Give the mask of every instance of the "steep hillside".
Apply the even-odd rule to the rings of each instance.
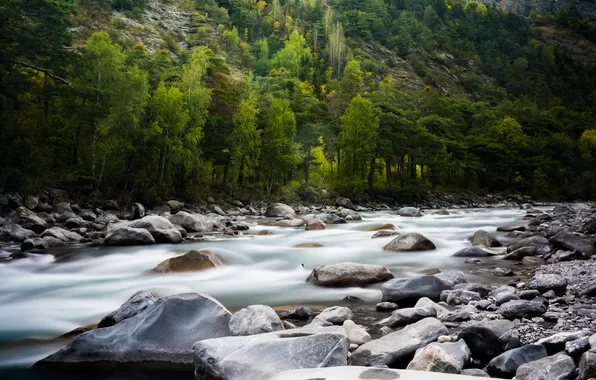
[[[579,16],[587,20],[596,21],[596,2],[592,0],[482,0],[485,4],[495,5],[503,9],[528,15],[533,11],[542,15],[554,15],[563,10],[569,14]]]

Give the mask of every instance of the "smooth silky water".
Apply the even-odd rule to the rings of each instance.
[[[199,292],[211,295],[232,310],[251,304],[264,304],[274,306],[305,304],[322,306],[338,304],[348,295],[357,297],[372,305],[381,299],[380,286],[335,289],[315,287],[304,282],[311,270],[320,265],[342,262],[379,264],[388,267],[396,277],[410,277],[435,269],[479,269],[478,265],[464,264],[464,258],[451,257],[453,253],[469,245],[468,238],[480,228],[494,233],[497,226],[518,223],[526,212],[517,208],[450,210],[451,215],[439,216],[428,210],[422,218],[398,217],[394,211],[361,213],[363,220],[340,225],[330,225],[324,231],[306,231],[302,228],[282,228],[251,225],[250,236],[230,239],[144,247],[85,247],[59,252],[56,256],[44,255],[13,261],[0,261],[0,379],[49,379],[48,374],[22,370],[64,345],[66,341],[50,339],[79,327],[97,323],[103,316],[116,309],[131,295],[140,290],[152,291],[162,296],[188,292]],[[182,254],[193,249],[208,249],[217,254],[226,265],[222,267],[194,273],[155,275],[147,272],[165,259]],[[401,233],[420,232],[436,244],[437,250],[425,252],[391,252],[381,250],[393,237],[370,239],[375,232],[364,231],[367,226],[393,223]],[[483,267],[508,265],[497,258],[484,259]],[[320,243],[323,248],[293,248],[299,243]],[[129,379],[128,375],[97,377],[103,379]],[[270,230],[272,235],[255,235],[262,230]],[[81,377],[58,375],[61,380]],[[478,275],[471,275],[471,279],[483,281]]]

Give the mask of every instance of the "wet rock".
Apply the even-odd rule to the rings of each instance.
[[[439,336],[448,334],[448,330],[438,319],[432,318],[425,318],[398,331],[386,335],[379,339],[366,343],[353,352],[350,361],[352,365],[357,365],[373,366],[386,365],[390,367],[395,367],[401,365],[406,365],[412,358],[416,350],[436,340]]]
[[[454,286],[454,290],[458,290],[460,289],[475,292],[481,295],[481,297],[485,297],[489,295],[489,293],[493,291],[494,287],[493,286],[479,283],[460,283],[462,284],[457,284]]]
[[[399,236],[393,240],[388,244],[384,248],[384,250],[397,251],[424,251],[433,250],[437,247],[429,240],[421,234],[417,233],[408,233]]]
[[[386,281],[394,277],[387,268],[379,265],[351,263],[344,263],[325,265],[314,269],[306,280],[309,283],[320,286],[335,287],[344,287],[361,286]]]
[[[572,358],[564,354],[560,354],[551,356],[538,360],[523,364],[517,369],[515,377],[518,380],[558,380],[571,378],[576,368]]]
[[[518,368],[523,364],[548,357],[547,356],[547,350],[541,345],[527,345],[522,347],[517,348],[506,351],[502,354],[492,359],[487,366],[487,372],[494,377],[499,377],[510,378],[514,376]]]
[[[535,247],[538,251],[542,248],[546,246],[550,246],[548,239],[542,236],[529,236],[531,237],[524,238],[511,244],[507,248],[507,252],[512,252],[518,249],[525,247]]]
[[[309,231],[316,230],[324,230],[326,229],[326,225],[321,220],[314,218],[313,219],[309,219],[306,223],[305,230]]]
[[[181,234],[169,220],[163,217],[156,215],[151,215],[141,218],[143,219],[136,220],[130,223],[130,227],[146,229],[153,237],[157,243],[169,243],[176,244],[182,242],[183,238]]]
[[[500,339],[515,326],[512,322],[505,320],[485,320],[464,327],[458,336],[458,340],[463,339],[469,348],[474,358],[485,361],[489,361],[511,347],[510,343],[510,339]]]
[[[319,248],[323,247],[323,245],[318,243],[301,243],[296,245],[295,244],[294,248]]]
[[[492,273],[494,276],[503,277],[512,276],[516,274],[510,269],[508,268],[496,267],[498,268],[493,269]]]
[[[308,320],[311,316],[312,314],[311,309],[305,306],[298,306],[292,310],[281,313],[281,318],[285,319],[289,319]]]
[[[404,217],[422,217],[422,214],[420,209],[419,208],[411,207],[402,207],[404,208],[400,208],[397,212],[398,215]]]
[[[304,220],[295,218],[296,219],[284,219],[269,223],[267,222],[262,223],[263,225],[267,225],[281,227],[300,227],[304,225],[306,225],[305,224]]]
[[[537,256],[538,252],[536,248],[534,247],[522,247],[503,256],[502,259],[507,260],[521,260],[528,256]]]
[[[135,316],[157,301],[158,297],[154,293],[145,291],[139,291],[132,296],[118,309],[101,319],[101,320],[97,326],[99,328],[110,327],[124,320]]]
[[[451,285],[434,276],[425,275],[411,279],[396,279],[390,280],[383,284],[381,288],[383,297],[382,301],[394,302],[400,304],[413,304],[421,298],[426,297],[434,301],[439,301],[442,291],[451,289]]]
[[[283,323],[275,311],[271,307],[264,305],[251,305],[236,312],[230,320],[229,325],[230,331],[233,336],[242,336],[253,335],[277,331],[284,330]]]
[[[332,324],[338,325],[342,325],[346,320],[352,320],[354,316],[352,312],[349,308],[345,307],[337,306],[332,306],[334,307],[329,307],[323,310],[320,314],[315,317],[314,323],[328,322]]]
[[[528,286],[529,288],[537,290],[542,293],[552,290],[558,293],[564,292],[567,286],[567,280],[562,276],[558,274],[536,274],[529,283]]]
[[[29,238],[25,240],[22,242],[20,247],[22,252],[23,252],[34,249],[39,250],[44,250],[49,248],[48,244],[44,239],[35,237],[33,238]]]
[[[470,242],[475,246],[496,247],[501,247],[502,245],[494,235],[487,232],[488,231],[480,230],[475,232]]]
[[[53,227],[44,231],[41,235],[42,238],[48,236],[53,237],[64,242],[78,242],[84,239],[83,237],[77,233],[66,230],[59,227]]]
[[[281,203],[276,203],[267,207],[265,214],[266,217],[284,217],[289,214],[290,215],[295,215],[295,212],[293,208],[285,204]]]
[[[220,262],[211,251],[205,250],[198,251],[192,250],[181,256],[167,259],[156,266],[152,271],[156,273],[173,273],[198,271],[213,268],[222,264]]]
[[[437,317],[437,311],[431,306],[424,306],[422,307],[418,307],[398,309],[392,312],[391,316],[387,318],[380,321],[379,324],[393,328],[404,326],[414,323],[428,317]]]
[[[346,332],[347,336],[351,343],[359,346],[371,340],[370,334],[361,326],[357,325],[351,320],[345,320],[342,326]]]
[[[43,232],[47,227],[47,223],[42,219],[37,216],[34,212],[30,210],[25,207],[21,206],[15,210],[11,211],[2,224],[5,226],[11,224],[16,224],[21,226],[22,228],[34,231],[34,232],[39,233]]]
[[[579,380],[587,380],[592,378],[596,378],[596,352],[592,351],[589,351],[584,353],[581,357],[581,359],[578,367],[579,371]]]
[[[589,336],[585,336],[585,337],[571,341],[565,343],[565,352],[570,356],[575,358],[578,357],[590,349]]]
[[[395,303],[391,302],[381,302],[376,305],[376,310],[381,312],[394,311],[394,310],[398,309],[399,306]]]
[[[346,223],[346,220],[342,218],[335,214],[329,213],[320,213],[322,214],[318,214],[314,217],[320,220],[326,224],[341,224]]]
[[[450,212],[448,210],[444,209],[440,209],[435,212],[435,215],[441,215],[443,216],[450,215]]]
[[[350,344],[348,338],[342,333],[321,329],[320,331],[302,328],[289,331],[269,333],[243,337],[229,337],[199,341],[194,346],[195,377],[199,380],[208,379],[229,380],[268,379],[281,372],[293,369],[346,366],[348,351]]]
[[[592,256],[596,254],[596,248],[594,244],[594,240],[592,238],[584,237],[579,237],[567,232],[560,232],[555,235],[549,239],[549,243],[555,247],[558,248],[570,251],[578,251],[588,256]]]
[[[169,221],[173,224],[182,226],[186,231],[191,232],[208,232],[213,230],[213,222],[209,220],[205,217],[201,215],[195,214],[191,214],[184,211],[180,211],[174,215],[170,216]]]
[[[493,254],[479,246],[475,246],[471,247],[465,248],[453,254],[454,257],[469,257],[473,258],[480,257],[488,257],[493,256]]]
[[[144,245],[155,244],[155,241],[151,234],[145,229],[126,227],[121,227],[110,230],[106,235],[104,241],[106,245],[113,246],[125,246]]]
[[[533,301],[523,300],[513,300],[500,305],[498,312],[508,319],[513,320],[515,319],[539,317],[545,313],[547,309],[543,303]]]
[[[417,352],[412,361],[408,364],[407,369],[411,370],[433,372],[459,374],[461,371],[461,365],[457,358],[446,351],[439,345],[429,345]]]
[[[161,298],[136,315],[121,321],[112,326],[89,331],[77,336],[70,344],[35,364],[35,368],[57,370],[134,370],[141,370],[149,368],[153,370],[189,370],[193,368],[192,347],[195,342],[207,339],[217,338],[230,335],[228,325],[231,315],[220,303],[208,296],[190,293]]]
[[[581,331],[573,332],[575,331],[567,332],[561,332],[541,339],[536,342],[536,344],[539,344],[545,347],[549,355],[553,355],[558,352],[565,350],[565,344],[568,342],[574,341],[590,335],[590,332]]]

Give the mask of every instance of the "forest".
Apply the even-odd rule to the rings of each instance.
[[[117,13],[138,24],[148,23],[146,10],[159,0],[4,0],[0,5],[0,189],[28,194],[56,186],[79,198],[112,197],[155,203],[174,197],[196,202],[211,194],[251,199],[317,200],[326,190],[357,199],[377,194],[411,194],[433,191],[515,192],[551,200],[596,198],[596,61],[573,58],[566,50],[541,40],[539,25],[572,31],[591,43],[596,40],[595,25],[565,13],[525,17],[472,1],[448,0],[163,0],[164,6],[176,6],[188,14],[188,31],[163,33],[159,48],[150,48],[141,41],[126,37],[131,26],[112,16]]]

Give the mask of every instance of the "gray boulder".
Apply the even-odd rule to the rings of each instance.
[[[251,305],[236,312],[232,317],[229,323],[230,332],[234,336],[243,336],[261,334],[275,331],[284,330],[283,323],[275,311],[271,307],[264,305]]]
[[[113,246],[125,246],[144,245],[155,244],[155,240],[147,230],[138,228],[126,227],[119,227],[110,230],[106,235],[104,241],[106,245]]]
[[[351,360],[351,365],[378,366],[386,365],[392,367],[405,366],[412,357],[416,350],[428,344],[437,340],[439,336],[449,334],[447,329],[437,318],[425,318],[398,331],[386,335],[379,339],[370,341],[361,346],[352,353]]]
[[[281,203],[276,203],[267,207],[265,214],[266,217],[284,217],[289,214],[291,215],[295,215],[295,212],[293,208],[285,204]]]
[[[488,231],[480,230],[475,232],[470,242],[475,246],[496,247],[501,247],[502,245],[494,235],[487,232]]]
[[[315,218],[321,220],[323,223],[328,224],[341,224],[346,223],[346,220],[335,214],[329,213],[321,213],[315,215]]]
[[[511,348],[510,339],[501,339],[506,336],[514,326],[512,322],[505,320],[485,320],[480,322],[466,326],[462,330],[458,336],[458,340],[463,339],[468,346],[474,358],[485,361],[489,361],[503,352],[507,349]]]
[[[19,224],[6,224],[0,227],[0,240],[7,241],[22,242],[27,239],[35,237],[36,235],[34,231],[22,228]]]
[[[344,208],[354,209],[354,207],[352,201],[348,198],[342,197],[338,197],[335,202],[337,206],[346,207]]]
[[[22,206],[12,211],[11,211],[4,221],[2,225],[16,224],[20,225],[22,228],[34,231],[34,232],[39,233],[43,232],[47,228],[47,224],[44,220],[39,217],[32,211],[23,206]]]
[[[596,248],[594,244],[594,240],[592,238],[584,237],[579,237],[567,232],[562,231],[553,236],[549,239],[549,243],[555,247],[565,250],[572,251],[578,251],[588,256],[592,256],[596,254]]]
[[[434,276],[427,275],[409,279],[396,279],[390,280],[383,284],[381,288],[383,297],[382,301],[394,302],[400,304],[415,304],[420,298],[425,297],[429,298],[434,301],[438,301],[442,292],[453,288],[448,283]]]
[[[505,303],[500,306],[498,312],[508,319],[513,320],[515,319],[539,317],[545,313],[547,309],[543,303],[529,300],[513,300]]]
[[[466,305],[472,301],[480,301],[481,297],[479,293],[471,291],[460,289],[455,290],[451,290],[447,297],[446,302],[451,305]]]
[[[157,301],[158,297],[154,293],[145,291],[139,291],[132,296],[118,309],[103,318],[102,319],[97,326],[98,328],[109,327],[114,325],[124,320],[135,316]]]
[[[448,286],[453,287],[457,285],[467,283],[467,281],[463,272],[455,270],[445,270],[433,275],[448,284]]]
[[[393,311],[390,317],[384,319],[379,322],[380,325],[387,326],[392,328],[404,326],[414,323],[428,317],[437,317],[437,310],[431,306],[424,306],[422,307],[404,308]]]
[[[195,367],[195,376],[197,380],[215,379],[220,380],[267,380],[281,372],[294,369],[344,366],[347,362],[348,351],[350,343],[347,337],[337,328],[304,328],[288,331],[281,331],[251,336],[228,337],[198,341],[193,347]]]
[[[573,359],[567,355],[563,354],[556,354],[558,355],[551,356],[538,360],[523,364],[517,369],[515,376],[516,380],[561,380],[571,378],[576,369]]]
[[[542,293],[552,290],[558,293],[564,292],[567,286],[567,280],[562,276],[558,274],[536,274],[531,280],[528,285],[529,288],[537,290]]]
[[[414,306],[416,308],[429,307],[429,306],[435,309],[437,318],[439,318],[440,319],[449,314],[449,310],[442,306],[434,302],[430,299],[426,297],[423,297],[418,300]]]
[[[510,378],[514,376],[519,366],[523,364],[542,359],[547,357],[547,352],[543,345],[527,345],[522,347],[516,348],[506,351],[502,354],[492,359],[487,366],[487,371],[491,376],[496,377]]]
[[[325,324],[325,322],[332,324],[338,325],[342,325],[346,320],[352,320],[354,316],[352,312],[349,308],[340,306],[333,306],[325,309],[318,315],[315,317],[314,324]]]
[[[316,218],[313,218],[306,221],[305,231],[321,230],[325,230],[326,229],[326,225],[320,220]]]
[[[406,217],[422,217],[422,214],[420,209],[419,208],[411,207],[402,207],[404,208],[400,208],[397,212],[399,216]]]
[[[133,228],[139,228],[146,229],[153,237],[156,243],[171,243],[176,244],[182,242],[183,238],[181,234],[169,220],[163,217],[156,215],[151,215],[141,218],[143,219],[135,220],[128,225]]]
[[[84,239],[83,237],[77,233],[63,229],[59,227],[53,227],[44,231],[41,235],[42,238],[48,236],[53,237],[64,242],[78,242]]]
[[[363,327],[356,324],[351,320],[347,320],[343,322],[342,326],[345,331],[347,336],[349,339],[351,344],[361,345],[371,340],[371,336]]]
[[[429,346],[439,346],[445,351],[452,355],[458,360],[460,369],[467,365],[469,362],[471,357],[471,353],[467,345],[464,340],[459,340],[455,342],[446,342],[442,343],[434,342],[429,344]]]
[[[397,251],[422,251],[435,250],[436,246],[431,241],[421,234],[417,233],[409,233],[398,236],[394,239],[388,244],[384,248],[384,250]]]
[[[190,293],[161,298],[134,316],[123,320],[112,326],[89,331],[79,335],[65,347],[36,363],[34,367],[53,370],[88,370],[93,369],[108,370],[143,370],[149,368],[153,370],[189,370],[193,368],[192,347],[195,342],[207,339],[230,336],[228,325],[231,315],[219,302],[209,296]]]
[[[305,306],[299,306],[291,310],[281,313],[281,318],[288,319],[308,320],[311,316],[312,314],[311,309]]]
[[[412,360],[407,366],[407,370],[411,370],[433,372],[459,374],[462,369],[461,364],[456,357],[445,350],[439,345],[428,345],[417,352]]]
[[[192,214],[185,211],[181,211],[169,217],[169,221],[173,224],[183,227],[186,231],[191,232],[209,232],[213,230],[213,222],[205,217],[201,215],[196,214]]]
[[[581,338],[565,343],[565,352],[570,356],[574,358],[578,357],[588,350],[590,350],[591,346],[589,342],[589,336],[584,336],[586,337]]]
[[[394,277],[386,267],[379,265],[351,263],[344,263],[325,265],[314,269],[306,280],[306,282],[319,286],[336,287],[342,287],[363,286],[375,283],[386,281]]]

